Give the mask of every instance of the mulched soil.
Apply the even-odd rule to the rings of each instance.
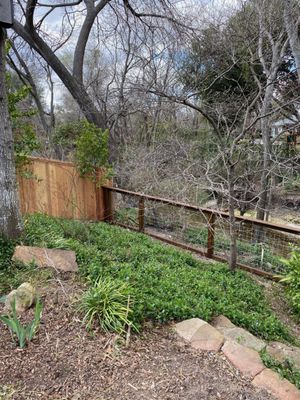
[[[8,330],[1,323],[0,330],[0,399],[20,399],[111,400],[137,400],[148,399],[173,400],[177,399],[194,400],[269,400],[274,399],[265,392],[257,390],[230,365],[222,355],[205,352],[201,353],[190,348],[175,337],[170,326],[156,326],[148,324],[140,335],[131,335],[129,347],[125,348],[124,343],[115,335],[96,332],[93,337],[86,332],[74,311],[71,300],[79,289],[79,285],[71,280],[57,280],[41,291],[44,307],[41,327],[37,336],[25,350],[19,350],[13,342]],[[30,320],[33,310],[28,310],[25,318]]]

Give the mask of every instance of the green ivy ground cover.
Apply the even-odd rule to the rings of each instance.
[[[91,284],[100,276],[113,278],[128,283],[133,301],[133,316],[135,324],[139,326],[146,320],[162,322],[198,317],[208,321],[217,315],[222,314],[228,317],[236,324],[246,328],[254,334],[269,340],[292,340],[288,331],[271,310],[265,298],[262,288],[242,270],[232,274],[224,264],[213,264],[198,260],[190,254],[159,243],[142,234],[131,232],[121,228],[102,223],[89,223],[51,218],[41,215],[29,216],[25,224],[25,231],[21,240],[23,244],[75,250],[82,278]],[[20,266],[13,265],[10,260],[14,245],[3,240],[0,243],[0,272],[1,276],[0,295],[9,285],[13,286],[23,272]]]

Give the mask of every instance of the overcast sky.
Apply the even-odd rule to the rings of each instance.
[[[226,14],[231,11],[234,6],[236,6],[239,0],[180,0],[176,2],[177,9],[184,19],[185,16],[189,17],[193,17],[194,23],[201,26],[201,21],[206,21],[214,18],[226,18]],[[62,29],[67,26],[66,22],[63,22],[63,17],[65,13],[65,8],[56,8],[45,20],[43,27],[43,30],[50,34],[51,39],[55,39],[60,40],[62,36]],[[76,28],[72,36],[60,51],[61,54],[66,51],[72,55],[77,39],[81,23],[84,17],[84,13],[82,11],[84,7],[83,5],[79,5],[73,8],[75,12],[73,16],[76,18]],[[61,98],[62,86],[60,81],[56,76],[55,81],[56,91],[55,101],[60,104]],[[37,21],[39,19],[50,9],[46,7],[38,7],[35,15]],[[50,97],[46,84],[43,84],[45,93],[45,100],[49,103]],[[50,4],[62,3],[62,0],[43,0],[43,3]],[[103,25],[107,24],[109,26],[110,21],[107,18],[101,21]],[[104,45],[109,46],[109,38],[107,38]],[[107,14],[107,7],[104,11],[104,14]],[[114,44],[112,39],[112,46],[116,45]]]

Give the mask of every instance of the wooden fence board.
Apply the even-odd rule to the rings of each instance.
[[[98,220],[104,218],[104,207],[102,190],[88,177],[81,177],[72,163],[55,160],[38,158],[31,157],[29,166],[18,172],[18,177],[20,206],[22,214],[40,212],[47,214],[51,216],[87,220]],[[105,170],[99,170],[98,177],[103,180],[105,174]]]

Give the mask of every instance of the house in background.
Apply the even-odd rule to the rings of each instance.
[[[280,119],[274,122],[271,127],[271,135],[274,140],[278,137],[279,142],[285,141],[288,146],[295,149],[300,150],[300,121],[294,116],[290,116],[292,117]]]

